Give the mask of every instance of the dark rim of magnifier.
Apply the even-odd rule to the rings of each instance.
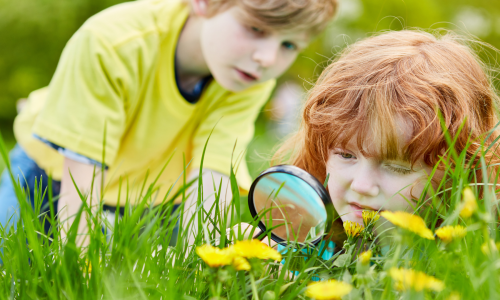
[[[284,173],[292,175],[304,181],[316,191],[323,203],[327,214],[325,233],[329,233],[333,222],[333,203],[328,193],[322,184],[313,176],[307,172],[293,165],[278,165],[269,168],[262,172],[254,181],[251,186],[248,196],[248,201],[249,209],[253,218],[259,215],[258,214],[254,205],[253,196],[254,190],[260,179],[266,175],[273,173]],[[271,238],[278,243],[282,244],[286,244],[287,241],[277,236],[271,230]],[[266,226],[260,219],[258,225],[258,226],[262,231],[266,232]],[[323,237],[320,237],[310,243],[316,245],[321,241]]]

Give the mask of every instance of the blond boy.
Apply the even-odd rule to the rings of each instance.
[[[94,166],[100,167],[104,149],[106,170],[98,174],[94,181],[93,200],[101,196],[100,175],[104,176],[104,205],[109,208],[124,206],[127,189],[131,202],[139,200],[142,186],[148,186],[158,178],[153,201],[157,204],[162,202],[167,191],[184,170],[183,161],[190,162],[188,169],[190,179],[198,175],[204,145],[211,133],[203,164],[203,180],[227,183],[227,176],[231,166],[231,156],[240,157],[253,135],[255,119],[275,85],[274,79],[284,72],[307,45],[313,36],[322,30],[333,16],[337,7],[336,0],[197,0],[187,3],[176,0],[145,0],[117,5],[92,17],[71,38],[63,52],[57,69],[49,86],[31,93],[27,104],[15,121],[15,132],[18,144],[11,154],[14,175],[29,178],[42,176],[45,188],[47,175],[53,176],[53,193],[61,195],[57,205],[58,219],[63,221],[63,238],[81,204],[81,200],[73,184],[70,172],[80,190],[90,192]],[[0,221],[4,226],[19,205],[12,195],[12,184],[5,173],[0,187],[1,213],[8,211],[7,216],[0,215]],[[244,159],[239,165],[237,179],[242,188],[248,188],[250,180]],[[86,222],[81,222],[79,232],[86,232]],[[102,144],[105,132],[105,150]]]

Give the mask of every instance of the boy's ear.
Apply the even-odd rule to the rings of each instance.
[[[202,17],[206,17],[208,13],[208,7],[209,3],[207,2],[210,0],[192,0],[192,5],[195,15]]]

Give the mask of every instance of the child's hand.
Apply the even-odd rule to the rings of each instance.
[[[232,231],[237,234],[238,232],[238,227],[240,227],[241,232],[243,236],[243,239],[256,239],[262,234],[262,230],[260,228],[256,228],[252,226],[252,225],[248,223],[242,222],[226,230],[226,234],[228,237],[231,233],[231,231]],[[271,239],[265,238],[260,241],[267,245],[271,247],[276,247],[277,243]]]
[[[82,201],[85,201],[87,205],[92,211],[98,206],[101,195],[101,184],[102,180],[101,176],[105,176],[106,171],[102,174],[100,168],[94,168],[93,165],[81,163],[65,157],[63,176],[61,182],[61,188],[60,197],[58,205],[58,217],[61,224],[61,238],[63,242],[66,242],[68,232],[72,224],[82,205]],[[76,244],[84,247],[82,250],[87,246],[89,241],[86,236],[89,230],[87,220],[87,214],[85,210],[82,214],[78,228]]]

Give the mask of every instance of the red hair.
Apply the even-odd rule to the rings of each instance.
[[[404,159],[413,164],[421,157],[428,166],[435,166],[449,148],[445,138],[444,125],[451,137],[457,137],[453,148],[459,153],[466,150],[466,156],[472,167],[477,161],[477,151],[485,157],[487,162],[498,162],[499,153],[498,146],[486,153],[481,153],[481,144],[490,145],[498,135],[495,127],[498,121],[495,109],[499,100],[490,81],[489,70],[467,44],[464,38],[450,32],[443,35],[434,35],[423,31],[406,30],[386,33],[360,41],[347,48],[323,72],[309,94],[304,108],[301,129],[281,147],[273,159],[273,163],[282,163],[285,157],[291,155],[288,162],[306,170],[323,182],[326,177],[326,162],[332,148],[345,146],[353,136],[357,136],[357,146],[362,150],[364,137],[370,134],[379,145],[378,153],[363,153],[369,155],[379,155],[383,159]],[[413,130],[403,146],[398,138],[398,125],[401,120]],[[479,170],[476,175],[481,178]]]

